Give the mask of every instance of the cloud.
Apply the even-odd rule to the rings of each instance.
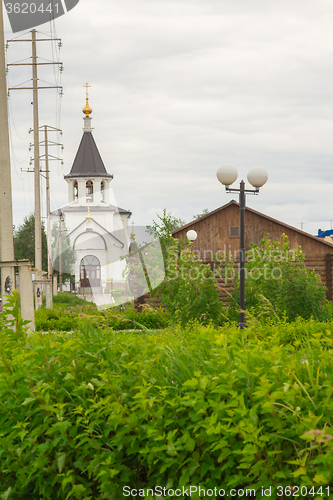
[[[84,83],[90,82],[90,104],[93,109],[94,136],[107,169],[114,177],[112,184],[118,205],[132,210],[135,223],[149,224],[157,209],[164,207],[187,220],[204,208],[214,209],[230,200],[217,181],[215,173],[221,163],[233,162],[243,178],[253,165],[262,165],[269,172],[269,180],[258,197],[248,200],[250,206],[291,224],[308,221],[308,229],[315,233],[317,222],[330,218],[330,195],[332,180],[332,69],[331,65],[333,38],[330,22],[333,6],[329,0],[302,0],[271,2],[260,0],[231,2],[226,0],[182,0],[172,1],[148,0],[119,2],[98,0],[92,4],[82,0],[75,9],[56,21],[57,33],[64,43],[60,56],[65,68],[63,78],[64,92],[61,108],[65,166],[52,166],[53,205],[67,203],[67,187],[62,176],[70,171],[82,134],[82,108],[85,104]],[[30,91],[15,91],[10,98],[16,125],[23,136],[32,125]],[[40,122],[55,126],[59,103],[53,90],[45,91],[40,102]],[[30,78],[26,66],[10,70],[10,81],[18,82]],[[15,137],[15,154],[22,162],[29,143]],[[14,219],[19,219],[25,209],[22,196],[14,194]],[[14,189],[22,194],[22,182],[13,170]],[[42,78],[51,81],[54,73],[46,66]],[[11,47],[8,57],[13,61],[22,57]],[[53,57],[44,46],[43,57]]]

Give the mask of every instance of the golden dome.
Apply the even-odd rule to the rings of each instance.
[[[86,105],[82,110],[86,117],[90,117],[88,116],[92,113],[92,109],[89,105],[88,100],[88,96],[86,99]]]

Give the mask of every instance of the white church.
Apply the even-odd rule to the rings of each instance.
[[[70,172],[64,178],[68,185],[68,204],[59,211],[51,212],[51,221],[64,230],[76,255],[74,267],[75,287],[78,294],[90,293],[99,294],[109,293],[112,286],[117,287],[126,286],[126,279],[123,274],[127,263],[120,258],[128,254],[130,242],[128,232],[128,221],[132,213],[112,204],[113,199],[112,190],[110,186],[113,176],[107,172],[95,142],[92,132],[90,115],[92,111],[86,96],[86,105],[83,109],[84,117],[83,135]],[[64,264],[63,272],[66,272]]]

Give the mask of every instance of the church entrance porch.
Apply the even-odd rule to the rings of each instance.
[[[101,277],[101,269],[100,262],[98,258],[92,255],[89,255],[84,257],[81,261],[80,266],[80,284],[81,288],[93,288],[100,287]]]

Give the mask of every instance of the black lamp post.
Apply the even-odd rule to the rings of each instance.
[[[239,192],[240,224],[240,320],[238,326],[241,330],[242,329],[247,327],[245,320],[245,197],[246,193],[251,194],[259,194],[259,188],[266,183],[268,176],[266,171],[261,167],[253,167],[249,172],[247,177],[249,182],[255,189],[253,190],[245,189],[245,184],[243,180],[240,183],[240,188],[238,189],[228,187],[237,179],[238,174],[236,168],[230,164],[224,164],[217,170],[217,177],[220,182],[225,185],[226,192]]]

